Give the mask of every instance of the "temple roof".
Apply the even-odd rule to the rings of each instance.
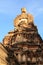
[[[14,23],[15,28],[16,27],[20,24],[23,23],[26,27],[26,23],[28,26],[29,23],[33,23],[33,16],[29,13],[27,13],[25,8],[23,8],[21,9],[22,13],[15,18]]]

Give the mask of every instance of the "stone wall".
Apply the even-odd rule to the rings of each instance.
[[[8,53],[5,49],[3,45],[0,43],[0,65],[8,65],[8,63],[6,59],[7,59],[8,55],[7,56]]]

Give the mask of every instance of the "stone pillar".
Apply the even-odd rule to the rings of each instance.
[[[22,57],[22,61],[25,62],[26,62],[26,56],[24,54]]]
[[[21,54],[19,52],[18,57],[18,61],[21,62]]]

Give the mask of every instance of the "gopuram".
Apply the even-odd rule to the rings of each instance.
[[[3,41],[3,43],[0,43],[0,65],[43,65],[43,41],[39,33],[38,32],[37,26],[34,25],[34,23],[33,16],[31,14],[27,13],[25,8],[23,8],[22,7],[21,12],[23,12],[14,19],[14,30],[13,30],[9,32],[8,33],[4,38]]]

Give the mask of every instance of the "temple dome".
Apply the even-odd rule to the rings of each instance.
[[[23,8],[21,9],[22,13],[15,18],[14,21],[14,26],[16,27],[21,23],[25,24],[24,23],[26,24],[33,23],[33,16],[31,14],[27,13],[26,14],[26,10],[27,9]]]

